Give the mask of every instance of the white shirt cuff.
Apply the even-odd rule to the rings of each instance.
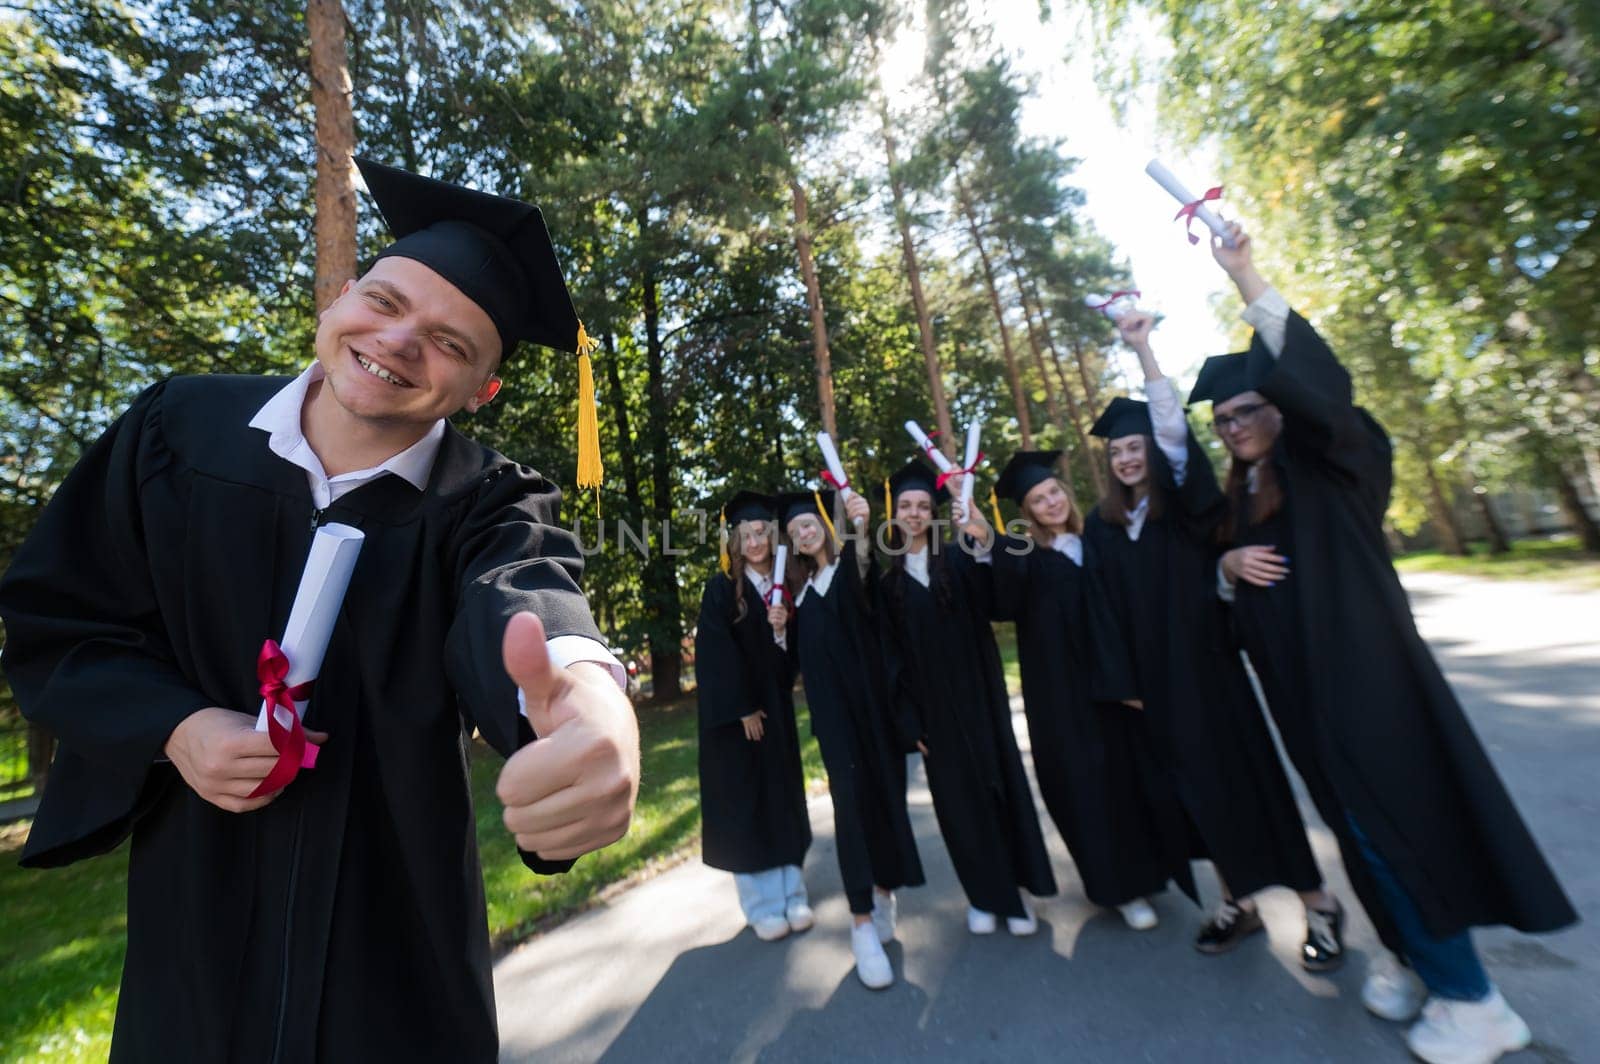
[[[1254,328],[1274,357],[1281,356],[1286,339],[1287,324],[1290,311],[1289,304],[1275,288],[1269,287],[1241,313],[1242,318]]]
[[[577,662],[590,661],[605,664],[620,691],[627,692],[627,675],[624,667],[601,642],[588,636],[566,635],[547,639],[547,649],[554,667],[565,668]],[[519,712],[526,718],[525,697],[519,688],[517,698]]]
[[[1167,459],[1177,485],[1181,487],[1185,481],[1188,453],[1187,441],[1188,427],[1176,386],[1169,377],[1146,381],[1146,391],[1156,443]]]
[[[1216,567],[1217,591],[1219,599],[1226,603],[1233,603],[1235,599],[1235,588],[1226,578],[1220,557]]]

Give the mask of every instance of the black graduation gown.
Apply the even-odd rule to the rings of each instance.
[[[1085,542],[1084,567],[1054,549],[1003,536],[992,551],[995,619],[1015,620],[1025,710],[1037,780],[1045,805],[1073,856],[1088,899],[1107,908],[1160,892],[1170,879],[1194,899],[1197,895],[1189,860],[1196,844],[1169,775],[1155,749],[1144,714],[1119,700],[1137,698],[1137,681],[1099,584],[1093,545]]]
[[[973,907],[1016,918],[1026,915],[1018,887],[1040,897],[1056,893],[1056,886],[1014,733],[1002,666],[988,618],[993,575],[955,544],[944,544],[930,561],[930,587],[925,587],[898,564],[889,569],[880,582],[891,692],[901,710],[896,717],[913,721],[929,752],[924,760],[935,811],[952,864]]]
[[[497,1043],[488,933],[467,771],[467,723],[507,755],[532,737],[499,658],[503,624],[516,609],[538,612],[550,634],[599,637],[577,584],[583,563],[575,537],[555,525],[559,491],[538,475],[447,429],[425,493],[395,476],[380,477],[315,513],[304,471],[270,453],[267,434],[246,425],[284,379],[221,376],[176,379],[149,389],[85,456],[53,498],[0,584],[7,672],[22,710],[61,740],[22,862],[52,867],[110,850],[131,834],[127,949],[111,1059],[144,1061],[495,1060]],[[170,731],[191,712],[208,705],[257,712],[256,658],[264,638],[280,639],[317,520],[358,525],[367,535],[307,713],[307,725],[331,733],[318,761],[265,808],[241,816],[201,800],[161,758]],[[524,855],[537,871],[569,868]]]
[[[905,727],[891,720],[881,650],[869,600],[871,572],[864,581],[852,545],[845,546],[825,596],[808,587],[799,598],[790,638],[794,639],[813,729],[828,776],[842,880],[853,914],[871,911],[873,885],[890,889],[923,884],[924,877],[906,807],[906,758]]]
[[[1261,371],[1259,390],[1282,410],[1285,423],[1272,457],[1286,501],[1273,523],[1242,531],[1241,542],[1273,543],[1290,558],[1291,575],[1271,589],[1239,584],[1234,610],[1242,640],[1264,685],[1280,734],[1324,819],[1339,837],[1344,863],[1367,911],[1390,949],[1402,948],[1345,820],[1351,815],[1414,900],[1430,933],[1442,937],[1473,926],[1505,924],[1527,932],[1553,931],[1576,921],[1576,914],[1523,821],[1422,637],[1393,567],[1381,527],[1392,483],[1391,448],[1381,426],[1353,401],[1350,377],[1304,318],[1291,314],[1283,353],[1275,362],[1258,335],[1249,354]]]
[[[1097,548],[1112,609],[1133,662],[1148,721],[1175,776],[1181,798],[1209,856],[1234,895],[1240,898],[1275,884],[1301,891],[1317,890],[1322,880],[1290,785],[1228,629],[1226,614],[1216,595],[1214,535],[1227,507],[1205,453],[1191,434],[1188,438],[1187,476],[1180,489],[1160,448],[1149,459],[1152,478],[1163,487],[1166,513],[1146,520],[1137,541],[1103,519],[1098,508],[1088,516],[1087,535]]]
[[[746,614],[736,622],[733,579],[717,572],[704,590],[695,637],[703,859],[709,866],[736,873],[753,873],[788,865],[801,865],[811,840],[792,691],[795,675],[794,656],[776,644],[764,604],[747,578],[739,581]],[[765,711],[763,737],[755,743],[746,738],[740,718],[759,710]]]

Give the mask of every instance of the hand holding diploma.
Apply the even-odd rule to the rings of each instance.
[[[1217,186],[1207,190],[1204,196],[1197,197],[1164,165],[1158,159],[1152,159],[1146,166],[1146,173],[1159,184],[1182,205],[1175,219],[1187,219],[1186,229],[1195,220],[1202,222],[1216,236],[1225,242],[1229,239],[1227,225],[1207,204],[1221,198],[1223,187]],[[1198,243],[1200,238],[1188,231],[1188,238],[1191,243]]]
[[[1237,223],[1231,223],[1228,227],[1226,240],[1213,238],[1212,245],[1213,257],[1234,282],[1246,304],[1253,302],[1270,287],[1253,266],[1252,240]]]
[[[507,622],[501,650],[506,670],[523,694],[528,719],[537,737],[506,761],[495,790],[504,807],[503,821],[521,849],[552,861],[572,859],[621,839],[629,825],[636,800],[640,771],[638,727],[631,705],[603,665],[583,661],[561,670],[551,663],[542,622],[534,615],[523,611]]]
[[[191,789],[206,801],[226,811],[244,813],[266,806],[281,793],[281,788],[259,796],[252,796],[279,759],[268,733],[258,730],[256,716],[218,707],[202,708],[183,720],[169,736],[163,751]],[[309,742],[319,745],[327,740],[328,734],[307,729],[303,733]]]

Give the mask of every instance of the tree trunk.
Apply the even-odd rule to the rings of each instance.
[[[807,194],[798,178],[790,178],[795,220],[795,242],[809,307],[822,427],[838,443],[830,347],[819,280],[814,259],[814,242],[809,223]]]
[[[1551,461],[1551,477],[1560,498],[1562,508],[1580,539],[1582,550],[1587,553],[1600,553],[1600,526],[1588,513],[1574,479],[1555,462]]]
[[[1101,410],[1102,406],[1099,400],[1098,388],[1094,383],[1087,369],[1085,356],[1081,343],[1075,338],[1072,343],[1072,352],[1080,380],[1083,387],[1086,400],[1091,410]]]
[[[681,695],[683,629],[675,556],[663,548],[667,545],[658,537],[666,536],[672,514],[672,443],[667,430],[668,410],[664,381],[664,353],[660,333],[659,285],[653,270],[646,267],[642,291],[646,331],[647,383],[646,435],[651,458],[652,501],[651,514],[656,527],[644,574],[644,599],[650,623],[650,650],[652,681],[652,700],[659,703]]]
[[[1470,489],[1484,524],[1489,553],[1494,556],[1510,552],[1510,541],[1503,523],[1494,509],[1491,496],[1488,490],[1473,477]]]
[[[1446,553],[1463,557],[1468,554],[1465,536],[1457,519],[1431,456],[1424,454],[1422,458],[1428,485],[1428,504],[1434,528],[1441,541],[1441,549]]]
[[[1033,450],[1032,426],[1028,410],[1027,397],[1023,389],[1020,372],[1000,299],[992,263],[985,247],[967,191],[958,176],[957,182],[958,204],[967,223],[974,247],[980,258],[991,306],[999,330],[1007,375],[1015,406],[1023,450]]]
[[[352,88],[348,68],[345,14],[339,0],[308,0],[307,17],[316,145],[314,302],[319,313],[336,299],[344,282],[356,276],[356,200],[353,182],[354,123],[351,102]]]
[[[930,392],[943,451],[950,458],[956,458],[957,442],[942,379],[942,369],[921,280],[920,270],[908,213],[904,204],[904,187],[901,179],[888,107],[880,83],[878,101],[894,216],[901,242],[904,261],[919,331],[919,338],[928,376]]]
[[[40,725],[30,722],[27,731],[27,777],[34,785],[36,790],[41,790],[53,756],[55,745],[53,736]]]

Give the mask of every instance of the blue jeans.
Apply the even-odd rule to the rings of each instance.
[[[735,874],[740,904],[748,922],[753,923],[761,919],[772,917],[784,918],[790,910],[808,903],[806,890],[799,866],[789,865],[749,874]]]
[[[1372,846],[1355,821],[1346,814],[1346,818],[1375,884],[1405,946],[1405,960],[1434,996],[1459,1001],[1481,1001],[1491,994],[1491,985],[1468,932],[1462,931],[1445,938],[1436,938],[1427,931],[1418,908],[1386,862]]]

